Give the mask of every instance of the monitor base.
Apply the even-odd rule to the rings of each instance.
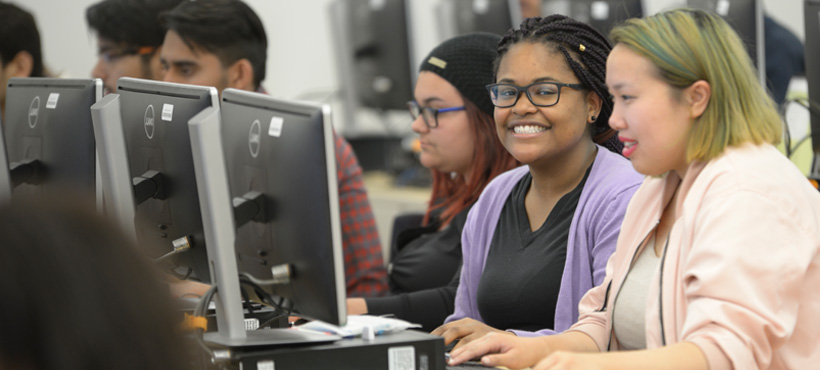
[[[340,340],[340,336],[289,329],[262,329],[258,330],[246,331],[246,336],[243,338],[232,338],[221,336],[218,332],[204,333],[204,340],[209,343],[230,347],[276,346],[330,343]]]

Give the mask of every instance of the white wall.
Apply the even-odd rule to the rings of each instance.
[[[328,7],[333,0],[245,0],[259,14],[265,25],[269,40],[267,76],[262,85],[273,95],[293,98],[328,97],[339,88],[334,60],[329,11]],[[70,77],[88,77],[96,60],[94,38],[88,33],[84,19],[85,8],[99,0],[10,0],[27,8],[34,13],[40,27],[46,63],[51,70]],[[349,135],[353,129],[359,134],[392,132],[402,134],[410,133],[408,115],[402,111],[391,112],[386,115],[378,115],[371,111],[358,111],[351,123],[344,123],[341,100],[330,101],[334,104],[334,125],[343,134]],[[414,60],[412,64],[413,68],[419,64],[421,58],[439,43],[435,7],[442,0],[408,0],[412,18]],[[803,0],[761,0],[770,15],[804,39]],[[648,14],[681,4],[684,0],[643,0]]]
[[[264,21],[269,39],[268,73],[264,86],[274,95],[294,97],[310,92],[334,90],[338,87],[333,61],[329,16],[327,8],[332,0],[246,0]],[[50,69],[75,77],[87,77],[95,61],[95,47],[85,25],[84,16],[85,8],[98,0],[11,0],[34,12],[40,28],[46,62]],[[434,6],[440,0],[411,0],[416,58],[414,66],[418,64],[419,59],[437,44]],[[775,18],[803,39],[803,0],[763,0],[766,9]],[[680,2],[674,0],[644,0],[650,13]]]
[[[248,4],[257,12],[264,22],[269,39],[268,74],[264,85],[273,95],[296,96],[313,91],[335,89],[337,85],[333,60],[328,8],[332,0],[246,0]],[[34,13],[40,30],[46,62],[51,70],[74,77],[87,77],[96,61],[94,39],[88,32],[84,18],[85,8],[99,0],[10,0]],[[421,22],[413,26],[419,31],[413,46],[425,53],[436,45],[432,22]],[[436,0],[411,0],[411,11],[420,13],[431,12]],[[432,15],[428,15],[425,19],[432,19]]]

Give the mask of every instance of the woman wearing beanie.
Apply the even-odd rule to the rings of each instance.
[[[389,271],[390,296],[378,298],[348,298],[348,314],[393,314],[399,318],[422,324],[426,332],[436,328],[452,312],[461,258],[461,232],[469,210],[484,188],[494,177],[519,165],[504,148],[496,135],[493,117],[493,105],[484,87],[493,81],[493,62],[500,37],[490,33],[476,33],[453,38],[436,47],[422,62],[414,93],[415,101],[409,102],[408,107],[413,118],[412,129],[420,135],[421,149],[420,162],[432,171],[433,189],[429,206],[420,227],[404,231],[398,236],[397,249],[393,251]]]
[[[606,38],[588,25],[561,15],[529,18],[502,38],[495,63],[495,83],[487,85],[487,95],[493,101],[497,133],[505,148],[525,166],[500,175],[488,185],[469,214],[462,235],[463,265],[456,297],[455,312],[433,334],[444,336],[446,344],[460,338],[457,348],[489,332],[523,336],[547,335],[565,330],[578,320],[578,303],[586,292],[604,281],[606,262],[615,248],[627,204],[643,179],[619,153],[622,146],[607,123],[612,109],[612,101],[604,83],[606,59],[611,47]]]

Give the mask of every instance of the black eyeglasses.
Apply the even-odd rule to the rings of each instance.
[[[465,106],[436,109],[428,107],[420,107],[416,101],[409,101],[407,104],[411,117],[415,120],[421,115],[425,123],[428,128],[434,128],[438,127],[437,117],[439,113],[443,113],[448,112],[464,110]]]
[[[491,101],[496,107],[503,108],[513,107],[517,102],[522,92],[525,92],[528,98],[533,105],[541,107],[545,107],[552,106],[558,103],[562,87],[569,87],[578,90],[583,90],[585,85],[579,84],[570,84],[551,82],[538,82],[523,87],[511,84],[499,83],[486,85],[486,88],[490,94]]]

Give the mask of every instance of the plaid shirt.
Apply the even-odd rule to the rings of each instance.
[[[362,178],[362,170],[350,145],[346,140],[334,132],[335,141],[341,222],[343,243],[345,272],[347,293],[349,297],[378,297],[386,294],[388,290],[386,270],[384,266],[379,236]]]

